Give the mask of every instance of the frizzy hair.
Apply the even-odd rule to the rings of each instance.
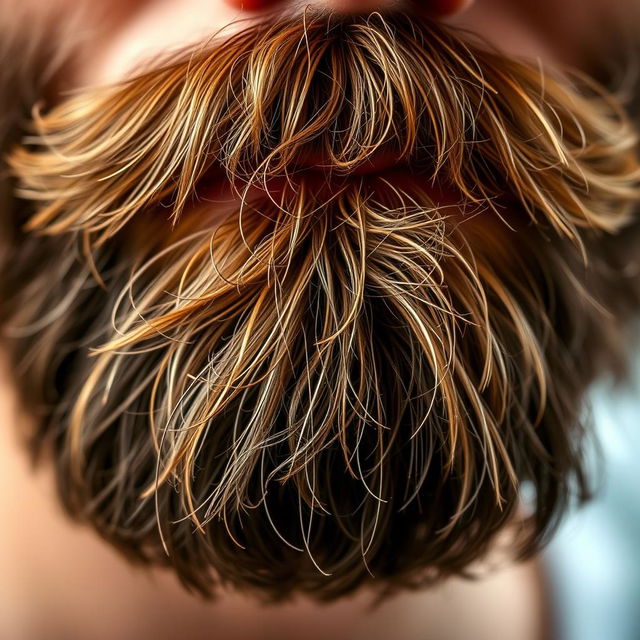
[[[638,301],[617,236],[634,225],[640,176],[634,128],[615,99],[586,78],[563,76],[499,54],[450,29],[401,14],[342,18],[306,12],[304,16],[254,26],[155,64],[117,85],[82,91],[45,112],[35,107],[29,135],[6,156],[22,206],[14,224],[22,227],[4,279],[3,323],[22,383],[41,416],[30,445],[35,453],[50,444],[61,498],[70,515],[88,523],[132,559],[172,566],[185,585],[209,596],[224,582],[278,600],[299,591],[329,600],[366,583],[383,588],[413,586],[465,571],[517,517],[523,482],[535,489],[530,511],[518,525],[517,550],[524,556],[539,548],[572,496],[587,494],[581,459],[581,400],[586,386],[614,351],[625,311]],[[365,169],[382,156],[413,168],[411,181]],[[211,196],[220,183],[232,185],[236,205],[223,213]],[[322,180],[308,164],[323,164]]]

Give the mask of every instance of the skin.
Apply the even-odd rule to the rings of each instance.
[[[308,3],[295,0],[115,0],[109,3],[99,2],[89,3],[86,20],[92,26],[87,32],[89,45],[70,83],[80,86],[116,81],[129,73],[142,61],[172,49],[199,42],[224,27],[225,34],[260,20],[274,12],[300,12],[304,6],[314,6],[345,13],[352,13],[401,9],[405,0],[316,0]],[[532,0],[416,0],[412,6],[427,15],[473,31],[506,52],[530,58],[539,58],[543,63],[585,65],[580,54],[586,43],[596,43],[602,30],[603,18],[616,20],[633,10],[633,0],[565,0],[561,3],[546,1],[541,3]],[[77,0],[54,0],[64,5],[77,5]],[[229,29],[229,25],[236,21],[242,22]]]
[[[518,638],[523,640],[546,637],[545,604],[538,561],[515,567],[507,564],[497,550],[490,563],[502,567],[489,577],[474,583],[456,580],[430,592],[400,595],[372,613],[365,609],[366,599],[361,597],[323,607],[304,602],[266,610],[241,596],[231,594],[216,604],[202,603],[182,591],[173,578],[158,571],[147,573],[129,566],[90,532],[70,524],[59,510],[46,469],[34,476],[18,441],[19,426],[29,419],[19,411],[4,362],[0,380],[0,483],[16,490],[0,492],[0,567],[0,637],[30,640],[42,638],[172,638],[179,634],[192,638],[299,638],[302,627],[306,638],[381,638],[452,640],[467,638]],[[275,10],[299,11],[305,3],[283,0],[96,0],[87,4],[83,28],[86,38],[84,54],[64,80],[68,89],[115,81],[128,75],[141,61],[171,49],[198,42],[239,18],[245,26]],[[419,0],[421,12],[472,30],[509,53],[539,59],[544,64],[569,64],[589,69],[582,53],[585,43],[597,43],[601,16],[624,16],[636,0],[455,0]],[[311,4],[346,13],[402,8],[400,0],[316,0]],[[39,0],[22,0],[37,12]],[[54,0],[62,5],[77,5],[75,0]]]

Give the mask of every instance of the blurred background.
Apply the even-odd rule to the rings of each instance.
[[[634,361],[631,378],[623,385],[616,385],[610,380],[602,380],[591,391],[591,419],[598,441],[592,442],[589,451],[590,468],[596,492],[595,500],[569,514],[544,556],[555,613],[555,625],[560,640],[640,640],[640,355]]]

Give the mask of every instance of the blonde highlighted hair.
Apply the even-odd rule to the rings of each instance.
[[[299,591],[331,599],[367,583],[386,589],[420,584],[466,571],[517,514],[524,482],[535,495],[516,542],[522,556],[537,550],[574,494],[587,496],[581,458],[581,400],[587,384],[618,352],[624,317],[638,304],[638,288],[625,245],[635,236],[640,170],[635,129],[616,100],[588,78],[557,74],[499,54],[448,28],[401,14],[343,18],[307,13],[302,17],[258,25],[160,62],[115,86],[80,92],[48,111],[34,110],[30,133],[6,157],[21,203],[13,220],[16,231],[3,280],[2,319],[22,380],[42,418],[31,442],[34,453],[51,444],[61,498],[69,511],[136,560],[172,566],[185,584],[208,596],[223,582],[278,600]],[[230,185],[236,205],[223,212],[210,197],[219,182]],[[380,158],[390,158],[405,171],[373,171]]]

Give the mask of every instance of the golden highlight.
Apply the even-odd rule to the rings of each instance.
[[[6,157],[23,205],[13,223],[24,228],[7,263],[2,314],[24,387],[43,415],[31,449],[52,445],[61,499],[73,516],[88,522],[132,559],[172,566],[185,584],[208,596],[224,582],[278,600],[301,591],[326,600],[368,583],[381,589],[414,586],[466,571],[518,514],[523,482],[535,488],[531,512],[519,525],[518,550],[524,556],[541,544],[574,493],[583,498],[581,399],[587,384],[616,354],[625,315],[640,302],[619,234],[632,235],[640,190],[636,132],[615,99],[586,78],[562,76],[501,55],[449,29],[402,15],[340,18],[307,13],[299,18],[255,26],[157,64],[116,86],[83,91],[44,113],[34,109],[31,134]],[[224,211],[212,198],[226,184],[235,204]],[[382,160],[401,169],[377,170]]]

